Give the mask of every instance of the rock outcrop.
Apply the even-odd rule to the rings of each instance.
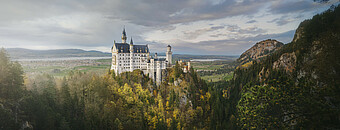
[[[284,45],[283,43],[273,39],[266,39],[268,40],[261,41],[257,43],[252,47],[243,53],[242,54],[239,59],[236,60],[242,65],[252,61],[260,59],[272,53],[280,48]]]
[[[290,73],[294,71],[295,70],[296,62],[297,59],[295,54],[294,52],[292,53],[286,53],[282,54],[278,60],[273,63],[273,69],[282,69],[286,71],[288,73]]]

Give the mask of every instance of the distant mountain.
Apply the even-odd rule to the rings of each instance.
[[[214,59],[229,60],[237,60],[235,59],[239,56],[234,56],[218,55],[197,55],[181,54],[173,54],[173,60],[177,61],[178,60],[185,60],[200,59]]]
[[[242,54],[237,60],[241,65],[244,64],[245,64],[254,60],[260,59],[267,56],[268,55],[274,52],[279,49],[284,45],[283,43],[273,39],[266,39],[268,40],[264,40],[257,43],[252,47],[243,53]]]
[[[5,50],[7,50],[12,59],[34,58],[50,58],[69,57],[102,57],[111,56],[111,53],[106,53],[98,51],[87,51],[79,49],[65,49],[47,50],[34,50],[19,48],[8,48]]]

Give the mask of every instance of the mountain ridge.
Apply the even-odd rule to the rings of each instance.
[[[111,53],[109,53],[98,51],[92,50],[88,51],[80,49],[61,49],[43,50],[35,50],[20,48],[6,48],[6,51],[10,54],[11,58],[15,59],[32,58],[51,58],[70,57],[107,57],[111,56]]]
[[[98,51],[94,50],[90,50],[88,51],[80,49],[62,49],[42,50],[36,50],[21,48],[6,48],[4,49],[8,52],[12,59],[25,59],[46,58],[54,58],[75,57],[111,57],[111,53]],[[234,60],[238,57],[234,56],[222,55],[201,55],[181,54],[173,54],[173,58],[176,60],[180,60],[201,59],[215,59],[230,60]],[[159,56],[165,56],[165,53],[158,53]],[[155,54],[151,54],[149,55],[153,55]]]
[[[234,78],[231,82],[232,88],[229,93],[232,95],[232,103],[235,107],[235,114],[237,115],[239,126],[244,129],[249,129],[256,128],[261,129],[266,128],[278,129],[276,128],[287,129],[339,129],[340,103],[339,89],[340,81],[340,54],[336,51],[340,50],[340,6],[335,7],[333,6],[328,10],[309,19],[301,22],[295,33],[293,40],[268,56],[259,61],[255,61],[246,68],[237,68],[234,74]]]

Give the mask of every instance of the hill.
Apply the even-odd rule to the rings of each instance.
[[[231,99],[232,103],[235,107],[235,114],[237,115],[239,126],[244,129],[255,128],[259,129],[268,128],[296,129],[300,128],[309,129],[339,129],[340,103],[339,89],[340,81],[340,54],[336,51],[340,50],[340,6],[336,7],[332,6],[329,10],[317,15],[312,18],[301,23],[296,31],[293,41],[283,46],[278,50],[258,62],[254,62],[247,68],[239,68],[235,70],[234,77],[232,81]]]
[[[70,57],[107,57],[111,56],[111,54],[98,51],[87,51],[79,49],[65,49],[47,50],[34,50],[19,48],[8,48],[6,49],[11,57],[11,58],[15,59],[32,58],[51,58]]]
[[[273,39],[266,39],[268,40],[264,40],[257,43],[252,47],[243,53],[241,55],[237,60],[241,65],[244,64],[245,64],[254,60],[258,60],[274,52],[284,45],[283,43]]]

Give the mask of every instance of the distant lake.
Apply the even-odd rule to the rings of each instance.
[[[213,61],[224,60],[222,59],[193,59],[189,61],[193,61],[202,62],[205,61]]]
[[[73,60],[91,60],[106,59],[110,59],[113,57],[62,57],[58,58],[39,58],[23,59],[13,59],[11,60],[18,61],[58,61]]]

